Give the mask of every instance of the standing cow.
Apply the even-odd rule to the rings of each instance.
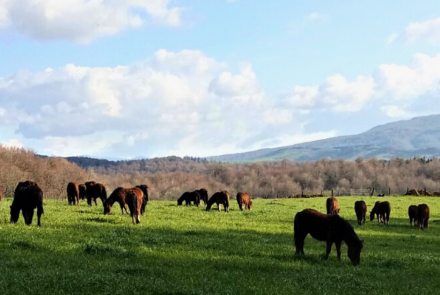
[[[362,200],[358,201],[356,201],[354,207],[357,218],[358,224],[360,225],[365,224],[366,218],[367,207],[366,203]]]
[[[336,198],[332,197],[331,197],[327,199],[326,203],[327,215],[335,215],[339,214],[340,209],[338,200]]]
[[[414,226],[417,226],[417,205],[410,205],[408,209],[408,216],[410,221],[410,225],[413,225],[413,221],[414,222]]]
[[[424,204],[421,204],[417,206],[417,222],[420,229],[423,229],[428,228],[428,224],[430,212],[428,205]]]
[[[79,205],[80,203],[80,195],[79,186],[77,182],[69,182],[67,186],[67,194],[68,204],[71,205],[75,205],[75,204]]]
[[[144,195],[143,196],[143,200],[141,208],[141,214],[143,215],[145,212],[148,201],[149,201],[148,186],[144,184],[140,184],[142,185],[137,185],[136,187],[141,189]]]
[[[97,207],[97,204],[96,199],[100,198],[103,204],[107,198],[107,194],[105,186],[103,184],[94,182],[95,181],[90,181],[85,183],[86,189],[86,196],[88,205],[91,206],[92,204],[92,199]]]
[[[11,206],[10,207],[11,211],[10,212],[11,217],[10,220],[11,223],[16,223],[19,218],[20,209],[21,210],[26,225],[30,225],[32,222],[34,213],[34,209],[37,208],[38,226],[41,226],[41,216],[44,212],[43,205],[43,193],[39,186],[34,182],[28,181],[20,182],[17,186],[14,193],[14,198]]]
[[[252,202],[251,198],[249,194],[245,192],[239,192],[236,197],[237,202],[240,210],[247,209],[250,211],[252,210]]]
[[[390,203],[387,201],[383,202],[377,201],[373,209],[370,213],[370,221],[373,221],[376,214],[378,222],[385,223],[383,224],[388,224],[389,222],[391,207]]]
[[[206,209],[206,211],[209,211],[214,203],[216,203],[218,211],[220,211],[220,204],[222,204],[225,212],[229,212],[229,205],[230,197],[230,193],[226,191],[219,191],[221,192],[217,192],[211,196],[211,197],[208,201]]]

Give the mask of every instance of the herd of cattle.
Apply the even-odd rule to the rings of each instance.
[[[296,255],[304,255],[304,241],[308,233],[317,240],[326,242],[326,253],[325,257],[328,258],[333,244],[335,244],[337,252],[338,259],[340,259],[342,242],[346,243],[348,250],[348,256],[354,265],[360,264],[360,254],[363,247],[363,241],[359,239],[351,225],[344,219],[338,216],[340,209],[338,200],[333,197],[327,199],[326,203],[327,215],[312,209],[306,209],[296,214],[294,221],[294,236],[296,251]],[[430,214],[428,205],[424,204],[408,206],[408,214],[411,226],[413,223],[421,229],[428,228],[429,214]],[[370,221],[372,221],[377,217],[378,222],[388,224],[391,210],[391,204],[387,201],[382,202],[377,201],[370,213]],[[366,220],[367,207],[366,202],[362,201],[356,201],[354,207],[358,223],[360,225],[364,224]]]
[[[144,184],[138,185],[132,188],[127,188],[117,187],[108,198],[105,186],[101,183],[98,183],[94,181],[90,181],[80,185],[76,182],[69,182],[67,186],[67,199],[69,205],[79,205],[81,200],[86,199],[89,206],[91,206],[93,201],[97,206],[97,199],[101,199],[104,209],[104,214],[109,214],[114,203],[119,203],[122,214],[128,213],[127,207],[129,208],[131,217],[133,223],[140,223],[140,216],[144,214],[149,199],[148,192],[148,186]],[[19,182],[14,192],[14,198],[11,207],[11,223],[17,223],[20,211],[22,211],[26,226],[32,223],[35,207],[37,210],[38,226],[41,226],[41,216],[44,212],[43,205],[43,192],[36,182],[30,181]],[[178,200],[178,205],[182,205],[184,201],[187,206],[192,204],[199,206],[202,200],[206,206],[206,210],[209,211],[213,204],[217,204],[218,211],[221,204],[226,212],[229,212],[230,197],[230,193],[226,191],[215,192],[208,200],[208,194],[207,190],[203,188],[192,192],[185,192]],[[241,192],[237,194],[237,200],[240,210],[247,209],[252,211],[252,200],[248,193]],[[0,188],[0,202],[1,200],[1,186]]]
[[[354,265],[360,264],[360,255],[363,245],[363,241],[359,239],[350,223],[339,216],[340,209],[338,199],[331,197],[326,200],[327,215],[312,209],[306,209],[296,214],[294,221],[294,238],[297,255],[304,255],[304,240],[309,233],[315,239],[327,242],[326,258],[328,258],[333,244],[335,243],[338,259],[341,255],[341,245],[343,241],[348,246],[348,256]],[[81,184],[70,182],[67,186],[67,199],[69,205],[79,204],[81,200],[86,199],[88,205],[92,206],[92,201],[97,205],[96,199],[102,200],[105,214],[109,214],[114,203],[119,203],[122,214],[128,213],[127,206],[128,206],[133,223],[140,223],[140,216],[144,214],[149,199],[148,194],[148,186],[144,184],[131,188],[117,187],[108,198],[105,185],[92,181]],[[10,213],[10,223],[17,223],[21,210],[26,226],[32,223],[35,207],[37,210],[38,226],[41,226],[41,216],[44,212],[43,205],[43,192],[36,182],[29,181],[19,182],[16,187]],[[208,212],[215,203],[219,212],[221,204],[225,212],[229,212],[230,200],[230,193],[226,191],[215,192],[208,200],[208,191],[204,188],[190,192],[185,192],[177,201],[178,205],[186,204],[199,206],[202,200]],[[428,228],[428,224],[430,212],[427,204],[409,205],[408,214],[411,225],[417,226],[421,229]],[[391,206],[388,201],[377,201],[370,213],[370,222],[376,218],[381,223],[388,224],[390,219]],[[366,222],[367,206],[365,202],[361,200],[355,202],[354,208],[359,226]],[[252,200],[249,194],[244,192],[240,192],[235,196],[240,210],[252,210]],[[1,200],[1,188],[0,190],[0,202]]]

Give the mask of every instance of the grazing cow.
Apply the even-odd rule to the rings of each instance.
[[[229,212],[229,205],[230,197],[230,193],[226,191],[219,191],[221,192],[217,192],[211,196],[211,197],[208,201],[206,209],[206,211],[209,211],[214,203],[218,204],[217,205],[218,211],[220,211],[220,204],[222,204],[225,212]]]
[[[126,202],[129,208],[132,219],[133,225],[134,223],[139,224],[140,222],[141,210],[144,198],[144,193],[138,188],[127,193],[126,198]]]
[[[242,212],[243,209],[248,209],[250,212],[252,209],[252,202],[251,198],[249,194],[245,192],[239,192],[236,197],[237,202],[239,207]]]
[[[420,229],[423,229],[428,228],[428,224],[430,212],[428,205],[424,204],[421,204],[417,206],[417,222]]]
[[[92,199],[97,207],[97,204],[96,199],[100,198],[103,204],[107,198],[107,194],[105,186],[103,184],[94,182],[95,181],[90,181],[85,183],[86,189],[86,196],[88,205],[91,206],[92,204]]]
[[[77,182],[69,182],[67,186],[67,194],[68,204],[71,205],[75,205],[75,204],[79,205],[80,203],[80,197],[79,186]]]
[[[294,238],[296,250],[295,255],[304,255],[304,242],[307,235],[309,234],[314,238],[320,241],[325,241],[327,245],[325,258],[328,259],[333,242],[335,244],[338,258],[339,260],[341,256],[341,245],[343,240],[348,248],[348,256],[353,264],[357,266],[360,262],[360,254],[363,247],[363,241],[359,239],[351,225],[344,219],[337,215],[326,215],[315,210],[311,209],[306,209],[297,213],[294,220]]]
[[[82,200],[86,199],[86,186],[83,184],[79,184],[79,196],[80,200]]]
[[[144,195],[142,204],[141,209],[141,214],[142,216],[145,212],[148,201],[149,201],[148,186],[144,184],[140,184],[142,185],[137,185],[136,187],[141,189]]]
[[[386,195],[383,193],[376,195],[379,197],[384,197]]]
[[[356,203],[354,207],[357,218],[358,224],[360,225],[365,224],[366,220],[367,204],[362,200],[354,202]]]
[[[410,205],[408,209],[408,214],[410,222],[410,226],[411,224],[412,226],[414,221],[414,226],[417,226],[417,205]]]
[[[34,213],[34,209],[37,208],[38,226],[41,226],[41,216],[44,212],[43,205],[43,193],[39,186],[34,182],[28,181],[20,182],[17,186],[14,193],[14,198],[11,206],[10,207],[10,223],[16,223],[19,218],[20,209],[21,210],[26,225],[32,224]]]
[[[326,204],[327,214],[330,215],[336,215],[338,214],[340,210],[339,203],[337,199],[333,197],[331,197],[327,199]]]
[[[186,205],[186,206],[190,206],[192,201],[197,207],[198,207],[200,203],[200,195],[198,191],[198,190],[191,192],[187,192],[183,193],[181,197],[177,200],[179,206],[183,204],[184,201]]]
[[[373,209],[370,213],[370,221],[373,221],[376,214],[378,222],[385,223],[383,224],[388,224],[389,222],[391,207],[390,203],[387,201],[382,202],[378,201],[377,201]]]
[[[208,201],[208,191],[204,188],[202,188],[198,190],[198,192],[200,196],[200,200],[204,201],[205,207]]]

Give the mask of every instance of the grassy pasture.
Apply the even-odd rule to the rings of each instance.
[[[104,216],[102,207],[68,206],[67,202],[46,200],[41,229],[37,227],[35,218],[32,227],[25,226],[21,215],[18,224],[9,225],[9,207],[11,199],[3,200],[0,215],[0,294],[253,294],[438,294],[440,287],[440,198],[408,197],[364,198],[370,210],[376,200],[389,200],[392,206],[390,226],[368,221],[364,227],[355,223],[354,202],[362,197],[340,197],[341,216],[349,220],[364,243],[360,267],[352,266],[346,254],[345,244],[341,261],[337,261],[334,247],[328,261],[322,260],[326,245],[307,237],[305,245],[306,257],[295,259],[293,243],[293,218],[296,212],[309,207],[325,212],[325,198],[299,199],[254,200],[254,211],[240,212],[234,199],[230,213],[214,211],[205,212],[202,208],[179,206],[174,202],[150,202],[140,225],[132,225],[130,217],[121,215],[117,203],[110,216]],[[431,209],[430,228],[424,232],[408,225],[407,210],[409,204],[427,203]]]

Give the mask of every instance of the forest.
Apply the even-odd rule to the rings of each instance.
[[[66,197],[66,186],[69,181],[77,181],[82,183],[90,179],[103,183],[109,193],[118,186],[131,187],[138,184],[148,184],[150,192],[150,198],[154,200],[175,200],[184,192],[204,187],[211,193],[221,190],[228,190],[233,197],[238,191],[246,191],[255,198],[286,198],[301,195],[329,194],[331,190],[340,195],[353,195],[374,188],[376,193],[404,194],[407,190],[413,188],[437,192],[440,188],[440,159],[413,158],[409,159],[396,158],[391,160],[365,159],[358,158],[354,161],[321,159],[317,161],[303,162],[280,161],[238,164],[211,162],[201,158],[185,157],[171,157],[124,161],[112,161],[81,157],[68,158],[50,157],[43,157],[30,150],[15,148],[0,147],[0,183],[4,196],[12,196],[16,185],[19,181],[28,180],[36,181],[44,191],[46,198],[58,199]]]

